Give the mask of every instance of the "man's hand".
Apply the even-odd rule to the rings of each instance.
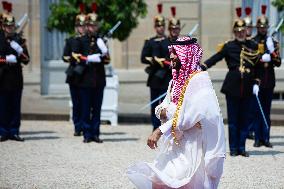
[[[160,119],[162,122],[166,122],[167,118],[167,115],[165,107],[163,110],[162,108],[160,115]]]
[[[160,138],[162,134],[161,130],[158,128],[148,137],[147,144],[151,149],[154,149],[158,147],[157,144],[157,143]]]
[[[6,58],[6,62],[9,64],[13,64],[17,63],[17,59],[15,55],[11,54],[9,55],[7,55]]]
[[[254,84],[253,87],[253,94],[257,96],[258,96],[259,90],[259,86],[256,84]]]
[[[200,123],[201,122],[198,122],[194,125],[198,128],[201,129],[202,127]]]
[[[88,55],[87,58],[87,62],[98,63],[102,62],[101,61],[101,54],[97,53],[97,54]]]
[[[264,62],[270,62],[271,60],[271,55],[267,53],[266,53],[262,55],[261,61]]]

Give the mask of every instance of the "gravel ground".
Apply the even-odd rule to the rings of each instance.
[[[102,133],[101,138],[105,140],[103,144],[90,143],[86,144],[82,143],[82,137],[72,137],[73,132],[72,125],[68,122],[38,121],[22,121],[21,135],[27,140],[23,143],[11,141],[0,143],[0,188],[38,188],[61,188],[82,188],[109,189],[113,188],[118,189],[133,189],[134,187],[127,178],[125,173],[128,166],[135,162],[140,160],[151,161],[155,155],[155,151],[148,149],[145,143],[148,135],[151,131],[150,125],[123,125],[116,127],[102,126]],[[224,189],[264,188],[275,189],[284,188],[284,127],[273,127],[271,133],[271,141],[275,147],[271,149],[263,147],[259,148],[253,148],[251,140],[247,141],[248,152],[252,155],[248,158],[226,156],[224,172],[219,188]]]

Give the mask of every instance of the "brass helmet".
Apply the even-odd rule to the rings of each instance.
[[[269,21],[265,14],[266,14],[267,5],[266,7],[266,5],[262,5],[261,8],[262,15],[257,18],[256,27],[267,27],[265,28],[269,27]]]
[[[158,16],[157,14],[154,18],[154,25],[157,26],[165,26],[165,18],[161,15],[162,13],[162,4],[158,4],[157,6]]]
[[[180,26],[181,24],[179,19],[175,18],[176,14],[176,7],[172,6],[174,7],[171,7],[172,18],[169,19],[169,24],[168,28],[170,29],[175,28],[180,28]]]
[[[234,33],[236,31],[240,31],[245,30],[246,25],[245,21],[241,18],[242,12],[242,11],[241,7],[237,7],[236,9],[236,13],[238,17],[236,18],[233,24],[233,29]]]
[[[245,10],[246,16],[244,18],[245,23],[247,27],[252,27],[253,26],[252,21],[251,13],[252,11],[251,7],[246,7]]]
[[[2,17],[2,25],[4,26],[8,26],[15,25],[15,17],[13,15],[9,14],[3,14]]]
[[[12,3],[6,2],[8,1],[4,1],[2,2],[3,8],[6,12],[7,13],[3,13],[1,17],[3,18],[1,18],[2,22],[2,25],[7,26],[15,25],[15,17],[11,14],[12,10]]]
[[[87,24],[92,25],[97,25],[98,23],[98,19],[97,21],[98,16],[96,12],[97,12],[97,5],[96,3],[92,3],[92,13],[87,14]]]
[[[77,15],[75,19],[75,26],[82,26],[86,24],[86,15],[84,14],[85,10],[85,6],[84,4],[80,4],[80,14]]]

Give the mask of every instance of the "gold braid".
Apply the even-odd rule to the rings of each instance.
[[[178,118],[183,101],[185,93],[186,90],[190,80],[191,80],[194,75],[201,72],[202,71],[199,71],[192,73],[186,81],[182,89],[181,94],[178,101],[177,108],[174,114],[172,125],[171,131],[172,137],[173,135],[174,143],[177,145],[179,145],[179,143],[176,136],[175,130],[177,126]]]
[[[242,77],[243,75],[243,73],[248,72],[249,74],[250,70],[245,68],[244,64],[244,60],[245,61],[252,65],[255,65],[255,62],[257,62],[259,57],[258,57],[260,53],[260,52],[259,48],[258,50],[252,50],[246,47],[247,46],[242,46],[242,49],[240,55],[240,63],[239,72],[240,70]]]

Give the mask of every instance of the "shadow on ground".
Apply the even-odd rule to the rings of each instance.
[[[24,131],[19,133],[22,135],[27,135],[42,134],[48,134],[57,133],[53,131]]]
[[[111,133],[102,132],[101,135],[124,135],[127,133],[123,132],[109,132]]]
[[[284,139],[284,135],[275,135],[273,136],[273,135],[269,137],[271,138],[277,138]]]
[[[106,138],[108,139],[103,139],[104,142],[122,142],[133,141],[137,141],[140,139],[138,138],[116,138],[110,139],[112,138]]]
[[[273,156],[279,154],[283,154],[284,152],[282,151],[278,151],[274,150],[276,151],[272,150],[266,151],[262,151],[252,150],[254,151],[249,151],[247,152],[251,155],[272,155]]]
[[[53,140],[58,139],[61,137],[51,136],[32,136],[30,137],[24,137],[24,138],[26,141],[31,140]]]

